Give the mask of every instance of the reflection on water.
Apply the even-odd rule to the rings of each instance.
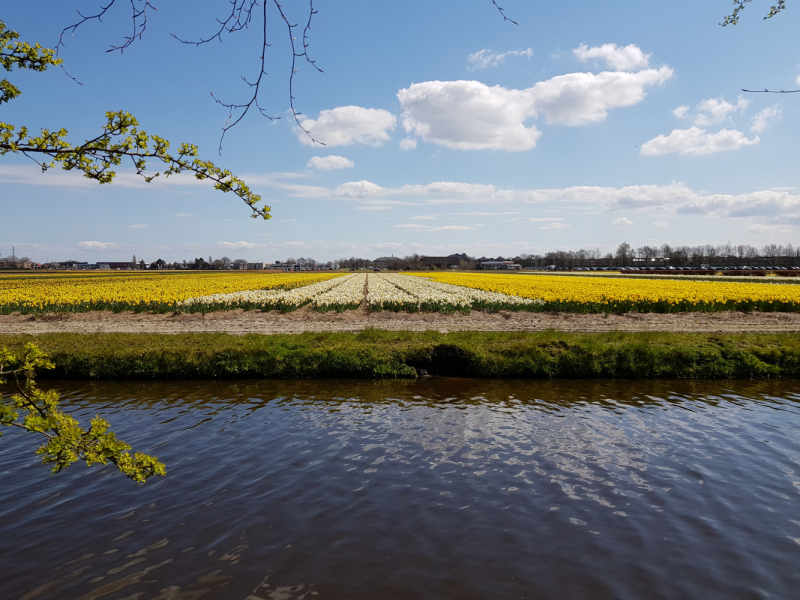
[[[792,598],[800,587],[800,400],[794,382],[540,382],[434,379],[415,382],[290,382],[115,384],[55,384],[82,420],[99,413],[110,420],[121,438],[167,462],[169,476],[139,487],[108,470],[73,467],[55,477],[31,453],[37,442],[33,435],[6,431],[0,442],[0,598],[61,598],[132,600],[371,598]]]

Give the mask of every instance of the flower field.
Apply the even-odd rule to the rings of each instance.
[[[458,311],[468,313],[471,309],[498,310],[540,310],[543,304],[540,300],[501,293],[428,280],[401,274],[374,274],[369,277],[367,302],[370,310],[374,311],[387,310],[415,312],[453,312]]]
[[[184,312],[205,312],[236,309],[289,312],[305,306],[321,312],[357,309],[365,299],[369,311],[443,312],[448,313],[481,310],[542,311],[588,313],[723,311],[727,310],[800,312],[800,286],[749,282],[619,278],[458,272],[401,274],[395,273],[346,274],[338,273],[171,272],[167,273],[101,272],[16,275],[0,276],[0,314],[16,313],[81,312],[96,310],[166,313],[178,310]]]
[[[284,312],[290,312],[309,304],[316,310],[324,312],[332,310],[339,312],[357,308],[362,302],[367,275],[363,274],[355,274],[322,281],[290,289],[280,289],[245,291],[196,297],[185,300],[179,304],[178,309],[190,312],[204,312],[237,308],[266,311],[277,310]]]
[[[568,277],[540,275],[453,273],[415,273],[418,277],[431,281],[538,300],[543,302],[539,310],[577,313],[600,312],[606,313],[647,312],[724,311],[728,310],[800,312],[800,286],[720,281],[653,280],[572,276]]]
[[[169,312],[175,310],[179,304],[190,298],[220,294],[227,294],[244,290],[271,290],[282,291],[339,278],[341,274],[325,273],[242,273],[230,272],[128,273],[103,272],[93,273],[35,274],[0,276],[0,314],[19,312],[24,314],[50,312],[84,312],[92,310]]]

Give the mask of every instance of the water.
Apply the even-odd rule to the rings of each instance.
[[[33,454],[36,436],[7,430],[0,440],[0,598],[143,600],[393,598],[511,599],[798,598],[800,587],[800,398],[796,382],[500,382],[436,379],[416,382],[289,382],[116,384],[56,383],[69,407],[84,419],[99,413],[109,419],[121,438],[167,462],[169,475],[139,486],[110,470],[75,465],[53,477]]]

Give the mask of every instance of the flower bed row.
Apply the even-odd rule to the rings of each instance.
[[[246,310],[251,310],[291,312],[309,304],[317,310],[324,311],[335,310],[339,312],[352,308],[357,308],[363,298],[363,291],[367,275],[355,274],[287,290],[262,290],[244,291],[226,294],[217,294],[187,299],[179,304],[180,310],[187,312],[207,312],[240,308]]]
[[[175,311],[186,299],[229,294],[246,290],[273,290],[277,292],[337,279],[342,275],[329,273],[220,272],[169,272],[100,272],[57,274],[32,274],[21,276],[0,276],[0,314],[20,313],[27,314],[57,312],[122,311],[165,313]]]
[[[420,311],[453,313],[457,311],[468,313],[473,309],[479,309],[495,311],[502,310],[540,310],[543,304],[539,299],[526,298],[456,286],[401,274],[370,275],[367,300],[370,311],[388,310],[416,312]]]
[[[418,273],[420,279],[537,299],[542,303],[540,310],[557,312],[600,313],[654,312],[659,313],[741,311],[800,312],[800,287],[795,285],[779,285],[768,283],[748,283],[723,280],[710,282],[670,279],[662,280],[597,276],[593,277],[572,276],[484,274],[456,273],[426,274]]]

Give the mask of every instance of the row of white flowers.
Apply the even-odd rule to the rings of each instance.
[[[225,310],[234,308],[255,309],[266,311],[277,309],[286,312],[295,310],[309,303],[313,303],[316,298],[325,298],[325,306],[332,306],[332,294],[336,289],[354,280],[358,280],[355,286],[360,285],[359,304],[363,295],[363,287],[367,276],[354,274],[288,290],[257,290],[243,291],[226,294],[217,294],[192,298],[184,301],[179,305],[190,311],[202,311]]]
[[[415,312],[419,311],[419,299],[411,294],[399,288],[387,279],[387,275],[373,275],[369,277],[368,285],[367,302],[369,309],[375,311],[384,309],[398,311],[405,310],[411,312]]]
[[[358,308],[364,298],[364,289],[367,282],[367,274],[357,274],[344,278],[339,285],[322,294],[315,296],[311,302],[313,306],[316,310],[323,311],[335,310],[340,313],[345,310]]]
[[[524,298],[431,281],[423,278],[398,274],[383,274],[370,276],[369,287],[370,292],[377,287],[373,302],[368,295],[368,304],[371,310],[389,309],[394,310],[423,310],[431,312],[450,312],[457,311],[468,312],[472,309],[503,310],[534,310],[544,304],[541,300]],[[390,291],[389,286],[395,287],[395,292]]]
[[[273,310],[292,311],[309,304],[316,310],[325,311],[333,310],[340,311],[358,308],[364,298],[364,288],[367,287],[367,303],[370,310],[449,312],[459,311],[468,312],[472,309],[503,310],[534,310],[544,304],[541,300],[524,298],[431,281],[420,277],[397,274],[353,274],[289,290],[255,290],[195,297],[181,302],[180,306],[188,311],[211,311],[238,308],[267,311]]]

